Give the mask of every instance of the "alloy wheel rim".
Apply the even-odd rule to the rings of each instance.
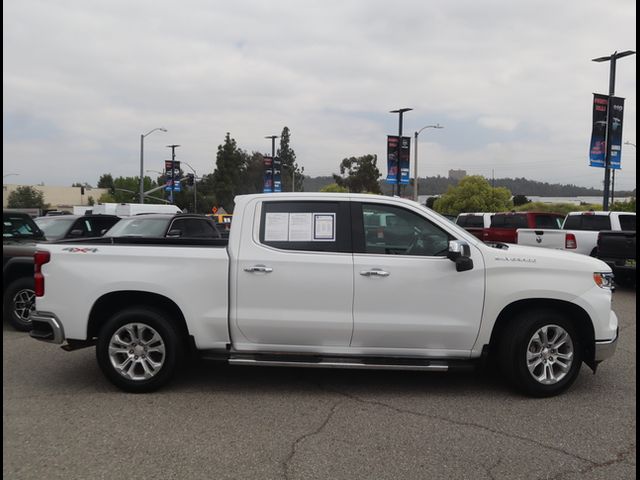
[[[574,360],[574,347],[570,336],[565,329],[557,325],[545,325],[536,331],[529,340],[526,355],[527,367],[531,376],[538,382],[544,385],[553,385],[561,381],[569,372]]]
[[[166,347],[164,341],[158,332],[147,324],[139,323],[128,323],[117,329],[109,341],[108,352],[111,364],[117,373],[128,380],[139,381],[149,380],[160,372],[166,358]]]
[[[35,308],[35,291],[28,289],[24,289],[19,291],[14,295],[13,300],[14,309],[13,307],[14,314],[22,323],[31,323],[31,314]]]

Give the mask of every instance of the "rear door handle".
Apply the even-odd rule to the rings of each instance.
[[[360,275],[368,277],[373,276],[383,277],[387,277],[391,274],[388,272],[378,268],[374,268],[374,269],[362,271],[361,270]]]
[[[273,269],[264,265],[255,265],[253,266],[244,268],[244,271],[251,273],[270,273],[274,270]]]

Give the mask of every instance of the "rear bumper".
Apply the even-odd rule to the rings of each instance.
[[[32,314],[30,318],[32,322],[32,329],[30,332],[30,336],[38,340],[51,343],[62,344],[65,340],[64,330],[62,324],[55,314],[48,312],[43,312],[37,311]]]

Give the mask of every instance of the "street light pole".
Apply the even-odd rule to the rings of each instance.
[[[433,128],[440,129],[445,128],[437,124],[435,125],[428,125],[415,132],[414,137],[415,135],[414,142],[414,201],[418,202],[418,137],[420,133],[424,130],[428,128]]]
[[[144,178],[143,174],[144,170],[144,138],[152,133],[156,131],[160,131],[167,132],[166,128],[159,127],[153,129],[145,134],[141,134],[140,139],[140,168],[139,191],[139,203],[144,203]]]
[[[413,110],[412,108],[402,108],[390,111],[389,113],[399,113],[399,129],[397,151],[397,173],[397,195],[400,196],[401,192],[401,188],[400,184],[401,178],[400,157],[402,140],[403,118],[403,115],[405,112]]]
[[[635,51],[630,51],[619,52],[615,52],[610,56],[591,59],[595,62],[601,62],[610,61],[609,92],[608,100],[606,138],[605,163],[603,202],[603,210],[608,212],[609,208],[610,181],[611,159],[611,136],[613,114],[612,110],[613,102],[613,97],[615,93],[615,85],[616,63],[617,59],[635,54]]]
[[[193,188],[194,186],[194,213],[197,213],[197,174],[194,168],[188,163],[184,161],[181,162],[186,165],[193,171],[194,177]]]
[[[167,145],[167,147],[172,149],[171,173],[171,181],[170,200],[170,204],[174,203],[175,178],[175,149],[181,145],[177,145],[173,144],[175,145]]]

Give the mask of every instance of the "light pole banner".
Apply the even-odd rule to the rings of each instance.
[[[273,192],[276,193],[282,192],[281,179],[281,161],[279,157],[275,157],[273,160]]]
[[[594,93],[593,104],[593,120],[591,141],[589,154],[590,166],[594,167],[605,168],[606,137],[607,117],[608,103],[608,96]]]
[[[388,173],[386,181],[390,184],[398,184],[398,179],[400,184],[409,184],[410,172],[410,162],[409,158],[410,148],[410,137],[402,137],[399,151],[400,157],[399,166],[398,163],[398,148],[399,136],[387,136],[387,159]],[[398,167],[400,170],[400,175],[398,175]]]
[[[387,162],[388,172],[386,181],[390,184],[398,184],[398,161],[397,157],[398,153],[398,136],[387,136]]]
[[[405,137],[403,136],[401,140],[400,151],[400,184],[410,184],[410,144],[411,140],[410,137]]]
[[[616,97],[612,97],[612,116],[610,124],[611,132],[611,143],[610,168],[615,169],[621,169],[622,137],[624,104],[624,98]]]
[[[601,168],[605,168],[607,135],[611,135],[610,142],[611,150],[609,158],[611,169],[621,169],[622,136],[624,103],[624,98],[616,97],[612,97],[611,101],[612,109],[611,118],[608,117],[609,96],[600,94],[594,94],[593,109],[593,123],[589,157],[590,161],[590,166]]]
[[[264,162],[263,187],[263,193],[273,193],[273,160],[271,156],[266,156],[262,158]]]

